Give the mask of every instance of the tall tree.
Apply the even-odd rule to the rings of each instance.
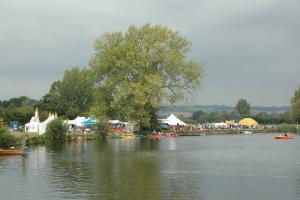
[[[69,70],[66,70],[60,86],[60,95],[63,100],[67,106],[68,109],[66,115],[69,116],[76,116],[85,112],[88,111],[93,99],[93,82],[92,77],[90,71],[86,69],[82,69],[82,71],[79,67],[75,67]]]
[[[237,103],[237,105],[235,107],[236,112],[239,113],[240,116],[242,117],[246,117],[250,115],[250,107],[251,109],[250,103],[248,103],[246,99],[240,99]]]
[[[299,123],[300,121],[300,85],[296,90],[293,97],[291,99],[291,103],[292,107],[291,110],[291,114],[293,121]]]
[[[63,115],[67,110],[65,103],[61,97],[60,86],[61,88],[61,81],[58,80],[53,83],[52,84],[48,93],[45,95],[43,97],[37,106],[42,110],[44,110],[50,112],[56,112],[60,115]]]
[[[49,93],[44,96],[40,104],[41,109],[46,110],[52,112],[56,111],[59,115],[63,115],[69,118],[73,118],[88,111],[92,102],[93,96],[93,80],[90,71],[86,69],[80,69],[79,67],[75,67],[68,70],[66,70],[63,79],[55,82],[51,85]]]
[[[124,33],[120,32],[106,33],[96,40],[95,47],[95,54],[90,63],[91,68],[95,75],[95,82],[97,87],[94,111],[98,113],[103,113],[110,117],[117,117],[126,120],[134,120],[144,127],[150,126],[156,119],[156,114],[163,100],[172,103],[184,100],[186,93],[198,87],[202,79],[204,74],[202,66],[199,64],[187,59],[187,55],[190,50],[190,43],[177,32],[174,32],[163,26],[146,24],[140,27],[132,26]]]

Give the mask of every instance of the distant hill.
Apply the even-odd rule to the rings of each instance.
[[[206,112],[223,112],[221,111],[231,112],[235,110],[234,106],[218,105],[194,105],[192,106],[173,106],[175,107],[167,106],[162,106],[160,110],[160,115],[168,115],[171,113],[178,114],[176,115],[181,114],[187,117],[191,116],[193,112],[200,111],[200,110]],[[251,113],[254,114],[261,112],[265,112],[269,114],[272,113],[281,113],[289,111],[291,107],[289,106],[272,106],[268,107],[260,106],[251,106]]]

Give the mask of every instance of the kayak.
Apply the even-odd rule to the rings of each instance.
[[[129,136],[123,135],[125,136],[120,136],[121,139],[135,139],[135,136],[131,136],[127,135]]]
[[[275,139],[294,139],[294,136],[290,135],[284,136],[286,135],[280,135],[278,136],[274,136]]]

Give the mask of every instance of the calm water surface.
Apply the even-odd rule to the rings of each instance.
[[[300,200],[300,139],[297,135],[295,140],[287,141],[279,141],[272,138],[273,134],[254,134],[252,135],[218,136],[190,137],[181,137],[169,139],[153,140],[144,139],[128,140],[122,140],[116,139],[105,142],[99,141],[80,141],[71,143],[61,147],[36,147],[28,149],[28,155],[24,157],[19,156],[6,158],[0,157],[0,199],[29,200],[52,199],[98,199],[102,200],[117,199],[155,200],[160,199],[190,199],[209,200],[213,199],[232,200],[236,199],[251,200]]]

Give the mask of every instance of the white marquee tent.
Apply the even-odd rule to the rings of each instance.
[[[46,131],[47,125],[53,120],[57,117],[57,114],[49,113],[49,114],[48,118],[44,121],[42,122],[40,122],[38,112],[38,107],[37,109],[36,107],[35,116],[31,118],[30,122],[25,124],[25,132],[29,132],[38,133],[41,135],[45,133]]]
[[[162,119],[162,123],[166,123],[172,126],[181,125],[179,126],[184,126],[188,125],[179,119],[173,114],[171,114],[168,118],[164,119]]]
[[[70,120],[68,121],[68,125],[74,125],[78,127],[83,127],[84,125],[84,121],[86,121],[86,118],[85,117],[81,117],[80,116],[76,117],[74,120]]]

